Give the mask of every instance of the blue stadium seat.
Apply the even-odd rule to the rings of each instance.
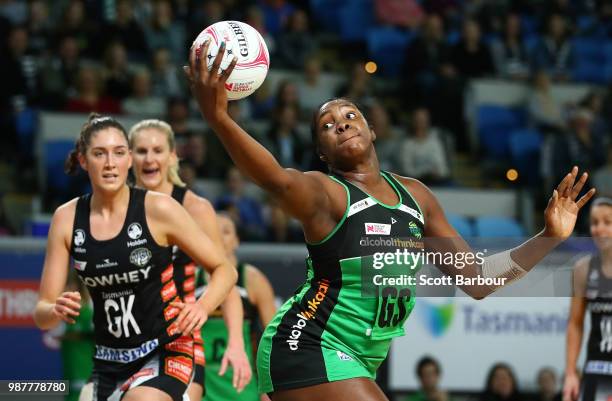
[[[605,45],[602,45],[602,40],[597,38],[587,37],[578,37],[573,40],[573,47],[577,61],[579,62],[602,63],[606,61]]]
[[[480,143],[489,158],[503,158],[509,156],[509,137],[511,132],[524,128],[526,125],[526,113],[524,109],[509,108],[508,106],[490,105],[480,105],[477,112],[477,124]]]
[[[460,215],[454,214],[447,214],[447,220],[460,235],[464,238],[469,238],[474,237],[474,229],[472,223],[465,217]]]
[[[340,35],[343,40],[350,41],[362,41],[366,39],[367,31],[374,23],[374,13],[372,0],[354,0],[348,1],[341,8],[339,12],[341,17],[337,22],[340,27]]]
[[[605,60],[601,62],[578,58],[573,70],[573,80],[581,82],[586,82],[600,84],[604,84],[608,82],[608,69]]]
[[[509,138],[509,146],[511,158],[513,165],[519,172],[519,178],[521,182],[531,186],[539,184],[539,173],[540,151],[543,141],[543,137],[538,131],[526,129],[512,132]]]
[[[413,33],[404,31],[390,27],[370,28],[367,33],[367,45],[368,53],[373,60],[378,64],[382,75],[389,76],[396,76],[398,75],[405,60],[406,49],[414,37]]]
[[[496,216],[482,216],[475,219],[475,234],[479,237],[520,237],[524,235],[524,231],[521,225],[518,224],[514,219],[506,217]]]
[[[65,140],[57,140],[55,141],[50,141],[45,143],[43,149],[45,162],[44,167],[46,176],[47,188],[58,191],[62,191],[67,189],[70,183],[70,177],[64,173],[64,162],[68,154],[74,147],[74,142]]]

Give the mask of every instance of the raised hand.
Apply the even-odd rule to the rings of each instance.
[[[587,179],[588,175],[585,171],[576,183],[576,179],[578,172],[578,167],[574,167],[564,178],[553,192],[545,211],[545,232],[547,236],[551,237],[564,239],[570,236],[574,229],[579,210],[588,202],[595,193],[594,187],[576,201],[578,195],[582,189]]]
[[[74,317],[78,317],[80,313],[81,303],[81,294],[77,291],[73,291],[69,292],[64,292],[57,298],[52,310],[53,315],[68,323],[73,324],[75,323]]]
[[[179,308],[181,311],[175,322],[180,333],[184,335],[190,335],[195,331],[199,331],[208,318],[208,315],[202,306],[199,302],[183,303],[185,302],[171,302],[170,305]]]
[[[221,70],[221,63],[225,53],[225,42],[221,43],[219,50],[209,71],[207,66],[206,57],[210,44],[210,39],[208,39],[201,45],[200,49],[190,49],[189,66],[185,66],[184,70],[189,81],[191,90],[199,105],[202,113],[209,122],[214,122],[226,114],[227,108],[227,93],[225,87],[226,82],[233,70],[237,62],[238,58],[234,57],[227,69]],[[199,53],[200,57],[196,57],[196,53]]]

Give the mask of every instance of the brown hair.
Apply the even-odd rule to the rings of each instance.
[[[82,127],[79,136],[76,141],[74,149],[70,151],[65,161],[64,170],[68,175],[72,175],[76,174],[79,165],[78,156],[85,154],[90,144],[93,135],[102,130],[109,128],[115,128],[122,132],[127,142],[128,138],[127,133],[123,126],[118,121],[112,117],[100,115],[96,113],[91,113],[86,123]]]

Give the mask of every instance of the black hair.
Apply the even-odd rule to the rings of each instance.
[[[427,365],[433,365],[435,368],[438,375],[442,374],[441,373],[441,367],[438,361],[432,357],[430,356],[424,356],[419,360],[417,364],[415,374],[420,378],[422,377],[422,373],[424,369]]]
[[[103,116],[96,113],[91,113],[87,121],[82,127],[79,136],[76,141],[74,149],[71,150],[66,159],[64,165],[64,170],[68,175],[72,175],[76,174],[79,165],[78,156],[85,154],[90,144],[92,136],[99,131],[109,128],[115,128],[122,132],[122,133],[129,144],[128,135],[124,127],[115,119],[109,116]]]

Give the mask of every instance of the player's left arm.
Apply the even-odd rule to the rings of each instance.
[[[185,303],[174,303],[178,307],[182,309],[176,321],[181,332],[190,333],[195,330],[200,330],[207,318],[223,301],[236,283],[237,275],[235,268],[226,259],[223,249],[216,245],[200,228],[185,209],[177,202],[167,195],[148,191],[145,200],[146,214],[150,230],[157,243],[161,245],[176,245],[185,252],[198,264],[205,268],[210,274],[210,281],[206,291],[195,304]]]
[[[233,368],[233,385],[239,392],[249,383],[252,376],[252,372],[244,346],[243,329],[244,313],[241,299],[237,288],[234,286],[223,303],[222,308],[223,317],[228,331],[228,342],[219,373],[220,375],[224,374],[229,363]],[[185,207],[189,213],[202,230],[219,249],[224,249],[220,230],[215,211],[210,202],[203,198],[188,193],[185,203]]]
[[[576,199],[587,179],[587,173],[583,173],[577,182],[578,167],[574,167],[554,190],[545,212],[545,227],[536,235],[515,248],[479,259],[474,256],[473,261],[460,268],[452,264],[437,266],[445,273],[453,277],[459,275],[472,278],[480,276],[485,277],[499,277],[506,278],[506,284],[526,274],[553,249],[567,238],[573,231],[579,210],[596,193],[593,188],[578,200]],[[449,223],[436,197],[425,185],[414,179],[400,178],[404,184],[408,186],[424,209],[426,247],[428,251],[457,254],[461,252],[465,255],[475,255],[471,248]],[[475,299],[481,299],[500,287],[467,285],[460,288]]]

